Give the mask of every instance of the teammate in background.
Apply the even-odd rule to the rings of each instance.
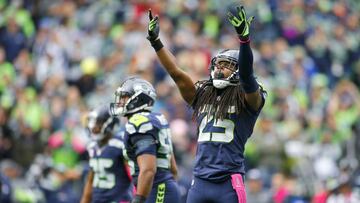
[[[110,115],[108,106],[102,106],[91,111],[88,115],[88,128],[92,141],[88,146],[89,162],[90,169],[88,173],[87,181],[85,185],[82,198],[80,203],[99,202],[110,202],[108,203],[130,202],[132,198],[132,193],[133,187],[131,183],[131,178],[129,174],[129,169],[125,163],[123,155],[123,149],[124,145],[121,135],[114,135],[114,127],[119,124],[119,120]]]
[[[159,18],[152,16],[151,9],[149,12],[148,39],[155,50],[160,61],[177,85],[183,98],[194,110],[193,116],[198,124],[198,143],[193,174],[194,178],[186,201],[190,203],[213,202],[224,202],[228,203],[239,202],[246,202],[246,197],[243,177],[245,173],[244,158],[244,149],[246,141],[251,135],[256,121],[265,101],[265,92],[255,79],[253,72],[253,55],[250,47],[249,28],[253,17],[247,19],[243,6],[231,8],[228,13],[228,18],[234,27],[238,35],[240,43],[240,50],[225,50],[220,52],[211,60],[210,69],[210,79],[203,81],[198,81],[195,85],[189,75],[180,69],[176,63],[175,58],[162,44],[159,37]]]
[[[0,171],[0,202],[3,203],[9,203],[13,202],[12,199],[12,189],[13,191],[10,180],[4,175]]]
[[[140,203],[144,202],[151,203],[178,203],[180,198],[177,184],[175,180],[177,177],[177,168],[173,152],[171,139],[169,125],[164,115],[151,112],[153,106],[156,98],[156,94],[152,85],[148,82],[138,77],[128,77],[115,92],[115,102],[110,105],[112,115],[127,117],[126,130],[124,138],[126,153],[129,159],[135,163],[132,173],[136,190],[136,195],[131,203]]]

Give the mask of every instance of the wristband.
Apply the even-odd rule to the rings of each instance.
[[[131,203],[145,203],[146,199],[147,198],[143,196],[136,194],[138,195],[134,195],[136,196],[132,199]]]
[[[240,35],[239,37],[239,41],[241,44],[248,43],[250,42],[250,38],[248,37],[244,39],[241,39]]]
[[[155,50],[156,52],[160,50],[162,47],[163,49],[163,45],[160,39],[156,39],[155,41],[151,41],[151,45]]]

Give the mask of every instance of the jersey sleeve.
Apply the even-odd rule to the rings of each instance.
[[[125,127],[126,127],[126,134],[129,136],[128,143],[134,152],[136,157],[142,154],[149,154],[156,155],[157,149],[157,139],[156,135],[157,129],[151,120],[151,119],[145,116],[140,114],[135,114],[137,115],[132,116],[129,120]]]
[[[150,135],[138,134],[136,134],[130,137],[130,141],[134,150],[135,156],[138,156],[144,154],[150,154],[156,156],[156,154],[157,148],[155,139]]]
[[[259,115],[259,114],[264,106],[265,105],[265,101],[267,96],[267,92],[263,89],[262,85],[259,83],[260,90],[260,94],[261,98],[262,99],[261,104],[258,110],[253,110],[247,102],[245,100],[245,104],[247,108],[248,112],[250,112],[252,114]]]
[[[260,93],[262,98],[262,102],[260,107],[258,111],[258,114],[264,106],[265,105],[265,101],[267,96],[267,92],[265,91],[261,85],[260,86]]]

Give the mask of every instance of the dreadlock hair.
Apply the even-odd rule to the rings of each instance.
[[[238,116],[245,107],[245,92],[241,85],[229,86],[223,89],[218,89],[213,86],[211,79],[209,80],[198,81],[195,85],[197,88],[194,100],[191,105],[194,109],[193,116],[193,120],[202,113],[206,111],[210,117],[210,115],[214,116],[215,120],[219,119],[221,120],[227,118],[229,115],[229,111],[230,107],[235,106],[235,112]]]

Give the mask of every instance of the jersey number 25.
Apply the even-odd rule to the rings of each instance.
[[[110,189],[114,187],[115,185],[115,175],[111,173],[106,172],[106,169],[111,167],[113,164],[113,160],[109,159],[101,158],[97,159],[90,159],[90,163],[89,164],[94,171],[95,175],[94,173],[93,187],[96,187],[102,189]]]
[[[199,133],[198,142],[221,142],[228,143],[232,141],[234,137],[234,131],[235,125],[233,121],[229,119],[219,120],[219,119],[215,121],[216,120],[212,117],[204,116],[204,117],[201,122],[199,128]]]

